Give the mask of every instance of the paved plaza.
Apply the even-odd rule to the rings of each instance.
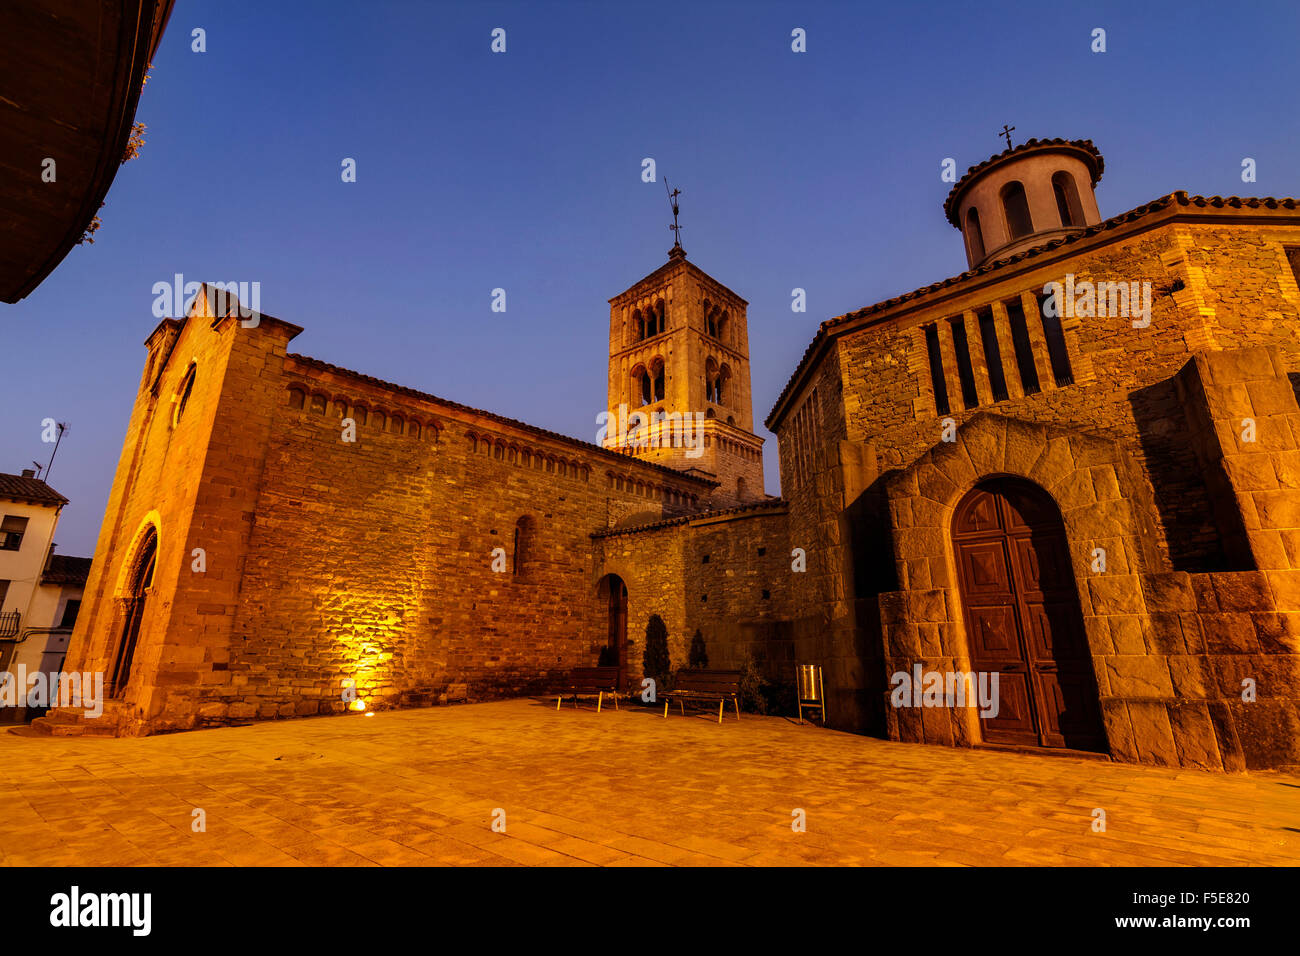
[[[626,705],[616,713],[526,699],[479,704],[276,722],[136,739],[48,738],[0,732],[0,861],[7,865],[964,865],[1300,865],[1300,777],[1279,774],[1223,775],[1109,763],[1105,761],[887,742],[769,717],[717,720]],[[1094,810],[1105,810],[1105,832],[1093,832]],[[806,833],[792,829],[796,809],[806,815]],[[194,832],[195,810],[202,810],[205,832]]]

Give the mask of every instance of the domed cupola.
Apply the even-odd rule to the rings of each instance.
[[[944,205],[948,220],[963,233],[969,265],[972,269],[1079,231],[1101,222],[1094,191],[1104,169],[1104,159],[1090,140],[1031,139],[973,167],[954,185]]]

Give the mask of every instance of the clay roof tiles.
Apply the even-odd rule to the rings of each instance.
[[[23,475],[0,474],[0,498],[18,501],[57,505],[59,506],[67,504],[68,500],[40,479]]]
[[[87,580],[92,561],[91,558],[56,554],[50,556],[49,563],[42,576],[41,582],[45,584],[56,584],[76,586],[84,586]]]
[[[787,504],[785,498],[773,497],[765,500],[723,509],[700,511],[629,527],[608,529],[592,533],[591,538],[601,538],[661,529],[701,520],[729,516],[781,507]]]

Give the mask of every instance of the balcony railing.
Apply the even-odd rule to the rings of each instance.
[[[21,616],[19,611],[15,610],[4,614],[0,614],[0,640],[4,640],[11,639],[19,634]]]

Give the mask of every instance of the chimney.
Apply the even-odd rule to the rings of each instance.
[[[35,470],[30,468],[22,470],[21,476],[25,478],[31,478],[35,476]]]

